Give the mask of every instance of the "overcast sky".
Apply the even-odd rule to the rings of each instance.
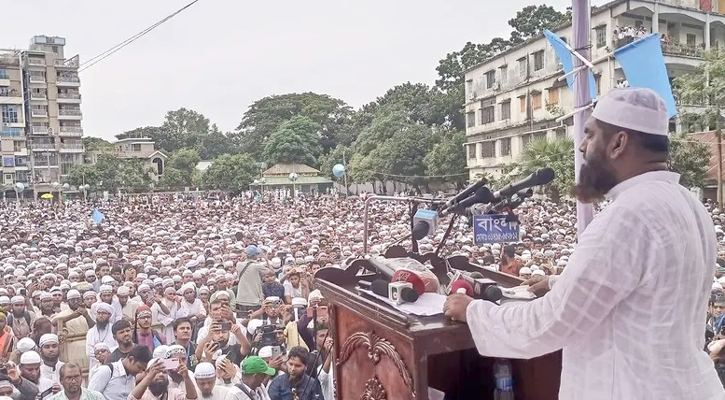
[[[409,81],[434,84],[437,62],[449,52],[459,50],[467,41],[484,42],[496,36],[509,36],[507,21],[529,2],[521,0],[498,1],[464,0],[433,1],[429,0],[288,0],[266,1],[200,0],[195,5],[100,63],[81,73],[82,112],[85,135],[113,139],[114,135],[137,127],[161,124],[166,111],[184,107],[203,113],[225,131],[234,130],[251,102],[269,95],[309,91],[329,94],[357,107],[376,98],[395,85]],[[142,30],[186,4],[192,0],[126,0],[119,2],[91,0],[52,1],[42,0],[7,1],[3,9],[4,15],[0,48],[26,48],[33,34],[66,37],[66,57],[79,54],[82,63]],[[568,0],[553,0],[545,2],[561,11],[572,3]],[[594,0],[596,6],[605,2]]]

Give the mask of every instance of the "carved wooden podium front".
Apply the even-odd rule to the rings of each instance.
[[[373,298],[358,294],[355,285],[360,277],[349,271],[324,269],[316,274],[315,285],[330,302],[331,333],[335,343],[335,385],[338,400],[428,400],[428,386],[446,393],[446,399],[492,399],[495,386],[493,375],[493,359],[478,355],[466,324],[451,322],[443,316],[419,317],[406,315]],[[557,400],[561,367],[561,351],[530,360],[512,360],[514,371],[515,393],[517,400]],[[472,266],[504,287],[514,286],[521,282],[517,278]]]

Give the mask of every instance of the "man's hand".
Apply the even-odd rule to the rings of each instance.
[[[76,311],[77,314],[84,317],[88,317],[88,311],[85,307],[81,306]]]
[[[444,304],[443,311],[444,311],[444,315],[456,321],[462,322],[466,322],[466,311],[468,306],[474,299],[464,294],[455,293],[449,296]]]
[[[157,375],[165,370],[165,366],[163,360],[158,360],[150,367],[146,370],[146,376],[150,380],[151,380]]]
[[[529,285],[529,291],[534,293],[536,296],[541,297],[550,291],[550,287],[549,282],[550,276],[541,276],[537,275],[533,276],[522,283],[522,285]]]
[[[280,369],[280,368],[283,364],[285,360],[285,356],[281,354],[269,360],[271,361],[267,364],[271,367],[275,369]]]
[[[188,376],[188,368],[186,363],[184,363],[180,362],[178,367],[177,369],[177,373],[186,379]]]
[[[60,384],[56,383],[53,383],[52,386],[52,393],[55,394],[60,392],[62,388],[61,388]]]
[[[14,363],[8,363],[6,364],[7,370],[7,374],[14,386],[15,385],[19,385],[21,382],[21,375],[19,370],[15,365]]]

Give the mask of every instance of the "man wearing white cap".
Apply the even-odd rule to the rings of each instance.
[[[113,337],[111,327],[109,321],[113,312],[113,308],[108,303],[99,303],[98,307],[96,311],[96,325],[90,328],[86,336],[86,341],[85,354],[89,361],[89,366],[92,367],[97,364],[97,360],[95,359],[94,348],[97,343],[104,342],[112,349],[118,346],[117,342]]]
[[[53,384],[59,384],[59,369],[64,363],[59,360],[60,353],[59,340],[57,335],[51,333],[42,335],[39,341],[39,346],[40,355],[43,361],[40,367],[41,376],[53,382]]]
[[[202,302],[197,296],[195,285],[190,282],[182,285],[181,292],[183,296],[183,300],[181,302],[181,309],[185,309],[192,323],[192,327],[196,326],[197,322],[205,319],[207,314]]]
[[[129,298],[130,294],[130,290],[127,286],[122,286],[117,289],[116,295],[118,304],[121,306],[122,318],[126,318],[133,322],[136,312],[140,304],[140,303]]]
[[[76,289],[68,290],[67,297],[68,308],[60,312],[54,317],[53,322],[57,324],[60,323],[59,327],[60,333],[66,336],[75,336],[87,334],[90,328],[96,324],[90,317],[88,310],[83,305],[81,294]],[[72,341],[65,341],[61,346],[61,359],[65,362],[75,362],[83,368],[89,368],[88,359],[85,355],[85,340],[74,340]]]
[[[563,357],[559,398],[564,400],[583,399],[724,399],[725,392],[709,357],[704,351],[705,312],[716,264],[717,243],[712,221],[705,207],[690,191],[679,184],[679,174],[666,171],[669,150],[667,106],[658,94],[647,88],[612,89],[598,103],[585,127],[585,137],[580,147],[584,161],[574,193],[581,202],[611,200],[580,235],[576,250],[567,263],[566,274],[538,278],[541,285],[551,289],[542,299],[503,307],[459,294],[450,295],[444,307],[445,314],[456,320],[467,322],[479,352],[484,356],[528,359],[563,349]]]
[[[36,386],[36,394],[45,391],[53,387],[53,381],[41,375],[40,369],[42,362],[41,356],[36,352],[31,350],[22,354],[19,361],[20,378],[31,384]]]
[[[197,365],[194,373],[196,384],[198,390],[199,398],[207,400],[224,400],[229,390],[230,389],[216,384],[217,375],[215,366],[212,363],[204,362]]]
[[[31,327],[36,318],[35,312],[30,311],[26,311],[26,299],[24,296],[16,295],[11,298],[11,311],[8,315],[8,325],[12,327],[14,335],[18,338],[26,338],[30,333]]]

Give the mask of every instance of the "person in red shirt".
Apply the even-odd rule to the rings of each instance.
[[[499,269],[499,271],[518,277],[519,276],[519,272],[523,265],[521,261],[515,258],[515,249],[516,249],[514,245],[505,245],[502,250],[501,259]]]

